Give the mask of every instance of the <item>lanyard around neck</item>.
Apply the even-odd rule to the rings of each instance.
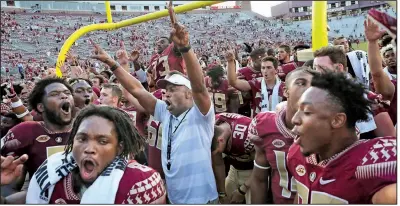
[[[172,137],[175,133],[181,124],[184,120],[186,116],[191,109],[191,107],[185,114],[177,126],[172,133],[172,122],[173,118],[171,114],[169,124],[168,137],[167,154],[167,169],[170,170],[171,164],[171,159]]]

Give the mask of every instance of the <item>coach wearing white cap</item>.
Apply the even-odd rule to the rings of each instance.
[[[214,131],[215,117],[214,107],[212,105],[210,97],[205,86],[203,73],[197,57],[189,45],[189,34],[183,26],[174,23],[174,29],[170,36],[182,55],[187,67],[188,78],[178,72],[171,72],[166,78],[157,82],[157,86],[166,90],[165,101],[157,100],[152,94],[145,90],[140,82],[133,77],[117,63],[102,49],[97,45],[93,43],[95,47],[95,55],[93,57],[109,65],[114,74],[125,89],[134,96],[148,113],[154,116],[155,120],[159,121],[163,124],[162,133],[162,165],[165,176],[168,195],[171,204],[214,204],[218,203],[218,195],[211,162],[211,143]]]

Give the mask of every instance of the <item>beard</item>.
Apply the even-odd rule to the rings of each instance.
[[[72,117],[71,115],[71,119],[67,121],[65,121],[61,118],[59,113],[55,111],[49,109],[46,105],[47,104],[43,104],[44,108],[43,114],[44,113],[46,117],[49,122],[56,125],[63,126],[69,125],[72,121]]]

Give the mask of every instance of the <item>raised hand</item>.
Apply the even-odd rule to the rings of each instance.
[[[72,53],[74,52],[70,50],[70,51],[67,52],[66,57],[67,62],[71,64],[76,64],[78,63],[77,60],[76,56]]]
[[[96,59],[104,63],[108,64],[113,61],[110,55],[106,52],[98,45],[91,40],[93,39],[89,39],[90,43],[93,45],[94,49],[93,53],[94,53],[91,57],[91,58]]]
[[[172,1],[170,1],[168,8],[169,13],[171,21],[172,26],[173,28],[171,32],[171,38],[175,45],[179,48],[181,48],[189,46],[189,34],[186,28],[182,25],[177,22],[176,15],[173,9],[172,5]]]
[[[1,185],[5,185],[9,184],[19,177],[22,173],[23,164],[27,161],[28,157],[29,156],[25,154],[16,159],[15,161],[13,156],[9,156],[5,157],[1,156]]]
[[[136,62],[138,59],[140,55],[139,51],[137,50],[133,50],[130,55],[130,61]]]
[[[364,22],[364,26],[365,36],[368,41],[376,41],[386,32],[384,31],[379,29],[379,26],[373,22],[373,21],[368,18]]]
[[[235,51],[231,49],[230,49],[226,51],[225,54],[225,58],[227,62],[231,62],[235,60]]]
[[[120,41],[120,49],[116,52],[116,56],[118,61],[121,65],[125,65],[129,63],[129,58],[125,48],[124,42],[122,41]]]

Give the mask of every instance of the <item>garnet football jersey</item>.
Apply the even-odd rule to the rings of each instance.
[[[207,88],[213,104],[215,108],[215,112],[216,114],[224,112],[228,112],[229,99],[229,95],[233,92],[233,88],[229,86],[228,82],[225,78],[221,83],[218,88],[213,88],[211,82],[211,78],[207,77],[205,77],[205,81],[206,85]]]
[[[285,64],[280,65],[280,67],[278,69],[278,75],[281,80],[281,81],[285,81],[286,75],[297,68],[297,66],[295,62],[291,61],[292,62],[289,62]]]
[[[261,77],[262,77],[262,73],[259,71],[257,71],[249,67],[245,67],[245,68],[240,69],[237,74],[237,76],[239,79],[243,79],[247,81],[253,80],[258,78]]]
[[[149,73],[156,72],[155,75],[155,82],[156,84],[159,79],[164,79],[167,74],[171,71],[175,71],[176,70],[184,74],[186,74],[186,66],[181,56],[177,56],[173,50],[174,46],[174,43],[172,43],[160,54],[154,54],[151,59],[150,62],[150,68],[148,71]]]
[[[246,67],[241,69],[237,72],[237,75],[238,79],[243,79],[247,81],[254,80],[260,77],[262,77],[262,73],[253,69],[250,67]],[[244,98],[241,92],[239,91],[238,90],[238,95],[241,102],[240,102],[242,107],[243,106],[251,104],[251,101],[253,97],[248,98]],[[251,111],[248,112],[251,113]]]
[[[389,115],[393,123],[393,125],[396,125],[397,123],[397,80],[393,79],[390,81],[394,84],[395,90],[392,100],[390,102],[390,106],[387,108],[379,108],[379,111],[373,110],[374,116],[379,113],[382,112],[388,112]],[[370,87],[373,92],[375,92],[375,88],[373,83],[374,82],[370,81]],[[372,95],[367,95],[368,99],[374,101],[374,98],[371,98]]]
[[[21,123],[9,130],[9,131],[1,140],[1,155],[4,156],[12,155],[15,156],[20,156],[24,154],[27,154],[29,158],[25,164],[29,173],[30,177],[33,175],[40,166],[47,158],[53,154],[64,150],[65,145],[70,135],[70,131],[62,133],[56,133],[52,132],[45,127],[44,122],[27,121]]]
[[[162,132],[162,124],[159,122],[155,120],[153,116],[150,116],[149,121],[148,119],[147,124],[148,156],[148,165],[152,168],[156,170],[161,176],[163,180],[164,178],[164,173],[162,168],[161,157]],[[162,98],[162,90],[161,89],[157,90],[152,94],[156,97],[156,98],[161,100]]]
[[[242,170],[251,170],[253,167],[254,154],[251,154],[255,151],[254,148],[254,144],[250,140],[248,134],[248,128],[251,122],[250,118],[245,116],[233,113],[221,113],[216,115],[216,126],[225,122],[229,124],[231,128],[232,132],[230,137],[231,139],[231,146],[229,151],[224,151],[224,154],[226,154],[230,160],[230,164],[237,169]]]
[[[396,144],[397,142],[395,137],[380,137],[369,140],[359,140],[341,152],[326,160],[318,162],[315,153],[305,158],[301,152],[299,145],[293,144],[290,149],[287,157],[289,170],[292,174],[297,182],[296,187],[298,194],[298,203],[309,204],[370,204],[374,194],[381,189],[386,186],[397,182],[397,176],[396,169],[397,163]]]
[[[137,112],[135,108],[134,107],[130,107],[128,108],[124,108],[123,111],[124,111],[128,114],[130,118],[133,122],[133,124],[136,128],[137,126],[136,127],[137,117]]]
[[[262,98],[262,93],[261,89],[262,77],[247,82],[250,84],[251,88],[252,95],[253,97],[251,106],[252,112],[251,110],[252,117],[253,117],[258,114],[261,110]],[[279,87],[278,94],[279,102],[285,101],[286,99],[283,94],[284,92],[284,87],[285,83],[283,82],[281,82]],[[267,88],[268,96],[270,103],[271,106],[271,96],[273,92],[273,89],[271,89]],[[272,111],[275,111],[275,108],[273,108]]]
[[[135,160],[131,160],[126,167],[123,175],[119,183],[119,187],[115,199],[115,204],[166,204],[166,191],[162,180],[159,173],[149,167],[139,164]],[[80,204],[80,198],[78,194],[73,191],[72,178],[71,172],[69,175],[63,178],[58,182],[55,185],[49,204]]]
[[[293,204],[293,200],[295,193],[292,187],[294,182],[292,175],[288,172],[286,158],[289,148],[293,143],[295,135],[285,126],[285,119],[286,109],[284,108],[277,114],[274,112],[260,112],[251,122],[249,130],[249,134],[252,142],[257,146],[265,151],[267,161],[268,161],[271,168],[271,188],[273,196],[273,202],[276,204]]]

